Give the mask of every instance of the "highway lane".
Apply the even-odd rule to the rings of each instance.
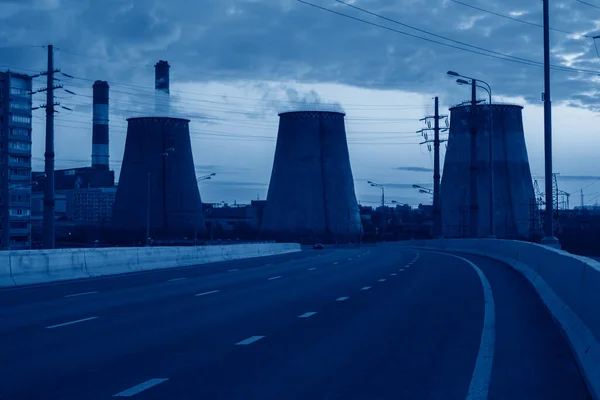
[[[1,342],[10,344],[0,366],[0,375],[5,381],[0,387],[0,398],[99,399],[132,394],[139,399],[189,398],[240,399],[276,398],[309,399],[466,398],[481,342],[484,313],[482,284],[476,272],[467,262],[445,255],[386,248],[328,251],[312,257],[250,268],[235,268],[177,281],[135,283],[99,293],[29,303],[31,323],[17,324],[0,335]],[[540,302],[526,283],[506,267],[486,259],[473,259],[490,281],[496,305],[496,347],[488,398],[586,398],[585,388],[565,343]],[[49,329],[39,322],[60,324],[69,321],[37,316],[57,308],[80,308],[71,318],[98,318]]]

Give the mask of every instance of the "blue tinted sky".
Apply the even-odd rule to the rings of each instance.
[[[161,58],[171,62],[172,100],[174,113],[191,118],[192,142],[198,174],[217,172],[215,179],[201,183],[203,201],[245,202],[266,196],[277,131],[277,112],[300,108],[343,108],[347,114],[347,131],[357,194],[363,205],[379,202],[379,191],[365,184],[368,179],[388,184],[387,198],[412,204],[431,201],[410,187],[413,183],[428,185],[432,178],[432,158],[414,131],[422,127],[418,119],[432,112],[433,97],[439,95],[443,112],[470,94],[444,76],[447,69],[483,79],[493,86],[495,100],[524,104],[524,121],[532,174],[543,182],[542,68],[525,60],[542,61],[541,8],[541,2],[466,0],[462,2],[447,0],[356,0],[348,2],[393,20],[382,20],[332,0],[311,0],[318,6],[441,43],[426,41],[321,10],[293,0],[150,1],[92,0],[0,0],[0,68],[26,72],[44,70],[45,50],[37,46],[52,43],[57,47],[56,65],[76,79],[61,78],[64,85],[78,95],[58,94],[60,102],[75,112],[62,111],[56,118],[57,166],[63,168],[88,165],[91,153],[91,85],[95,79],[108,80],[111,86],[111,164],[118,171],[123,152],[127,117],[151,113],[153,102],[153,64]],[[560,188],[573,193],[584,187],[586,202],[593,203],[600,194],[598,162],[597,113],[600,61],[590,37],[599,33],[600,10],[572,0],[552,0],[552,64],[586,71],[553,70],[555,170],[561,173]],[[43,168],[43,114],[37,110],[34,120],[34,167]],[[522,23],[477,10],[465,4],[526,21]],[[407,24],[440,36],[430,36],[397,23]],[[579,195],[572,196],[571,204],[579,204]],[[38,95],[36,104],[45,100]]]

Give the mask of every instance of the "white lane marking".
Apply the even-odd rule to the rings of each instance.
[[[317,269],[314,267],[310,268],[309,267],[308,271],[312,271]]]
[[[349,258],[348,261],[352,261],[352,258]]]
[[[168,378],[154,378],[139,384],[133,387],[116,394],[112,397],[130,397],[135,395],[141,392],[168,380]]]
[[[188,278],[182,277],[181,278],[177,278],[169,279],[168,282],[180,281],[181,280],[185,280]]]
[[[334,265],[339,263],[337,261],[332,263],[334,264]]]
[[[91,292],[87,292],[72,294],[63,296],[65,297],[65,298],[81,296],[86,295],[97,293],[99,292],[97,291],[89,291]]]
[[[228,270],[228,272],[232,272],[239,271],[239,269],[232,269]]]
[[[396,276],[398,274],[394,273],[389,274],[392,276]]]
[[[356,256],[359,258],[362,256],[360,255]]]
[[[269,263],[265,264],[265,266],[269,266],[273,264],[272,263]]]
[[[404,269],[401,268],[400,270],[399,268],[399,272],[404,272]]]
[[[197,294],[194,296],[201,296],[217,293],[221,290],[212,290],[214,291],[210,291]]]
[[[378,280],[380,282],[384,282],[387,280],[383,278]]]
[[[341,297],[337,299],[335,300],[340,302],[343,301],[344,301],[350,298],[348,297]]]
[[[272,277],[267,280],[273,280],[281,278],[283,276],[274,276],[276,277]]]
[[[50,326],[47,326],[46,329],[52,329],[60,327],[74,324],[92,320],[99,318],[97,317],[88,317],[90,318],[86,318],[78,320],[68,322],[54,325]]]
[[[252,336],[248,338],[237,343],[235,344],[238,345],[248,345],[260,340],[266,336]]]
[[[362,288],[359,290],[364,291],[368,290],[372,287],[367,286]]]
[[[307,318],[312,316],[316,314],[318,312],[307,312],[299,316],[297,317],[299,318]]]

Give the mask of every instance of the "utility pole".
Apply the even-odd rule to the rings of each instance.
[[[553,192],[552,139],[551,97],[550,78],[550,46],[549,42],[550,38],[549,33],[549,0],[543,0],[543,27],[544,49],[544,91],[543,95],[544,107],[544,144],[545,166],[545,193],[546,201],[545,210],[544,237],[541,244],[546,244],[552,246],[559,246],[558,239],[554,236],[553,217]]]
[[[433,230],[432,234],[433,238],[438,238],[442,237],[442,215],[441,206],[440,183],[441,178],[440,167],[440,144],[446,140],[440,140],[440,133],[448,130],[446,129],[448,128],[440,129],[439,120],[447,117],[446,115],[440,116],[439,113],[439,98],[435,97],[434,107],[435,105],[434,116],[424,117],[421,121],[426,121],[428,127],[430,127],[430,119],[434,119],[434,137],[433,141],[434,149],[434,173],[433,178],[434,182],[433,187]],[[422,134],[425,139],[426,140],[420,144],[431,143],[425,131],[431,130],[432,128],[425,128],[417,132]]]
[[[469,219],[469,230],[471,238],[478,238],[478,215],[479,209],[478,202],[477,171],[478,173],[477,162],[477,104],[476,93],[477,81],[474,79],[471,80],[471,107],[470,114],[471,118],[470,129],[470,196]]]
[[[49,44],[48,49],[46,103],[45,107],[46,111],[45,164],[45,170],[46,178],[43,205],[44,203],[43,224],[43,247],[46,249],[55,249],[55,187],[54,165],[55,161],[54,144],[54,105],[54,72],[55,74],[53,59],[53,46]]]

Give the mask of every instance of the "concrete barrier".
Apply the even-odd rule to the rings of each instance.
[[[0,252],[0,287],[14,286],[119,274],[160,269],[198,265],[209,263],[287,253],[301,251],[300,245],[292,243],[257,243],[191,247],[105,248],[82,249],[30,250]]]
[[[85,255],[87,270],[90,277],[127,273],[136,272],[141,270],[138,257],[138,248],[95,248],[91,249],[82,249]]]
[[[600,400],[600,263],[588,258],[573,255],[561,250],[533,243],[506,240],[486,239],[438,239],[440,240],[402,242],[403,246],[441,250],[479,255],[499,260],[519,271],[533,286],[557,323],[561,328],[568,341],[593,398]]]
[[[4,287],[15,286],[15,283],[12,277],[10,258],[10,252],[0,252],[0,287]]]
[[[59,280],[84,278],[89,276],[86,267],[85,253],[82,251],[74,251],[70,249],[60,249],[58,250],[32,250],[10,251],[10,262],[12,277],[16,285],[25,285]]]

